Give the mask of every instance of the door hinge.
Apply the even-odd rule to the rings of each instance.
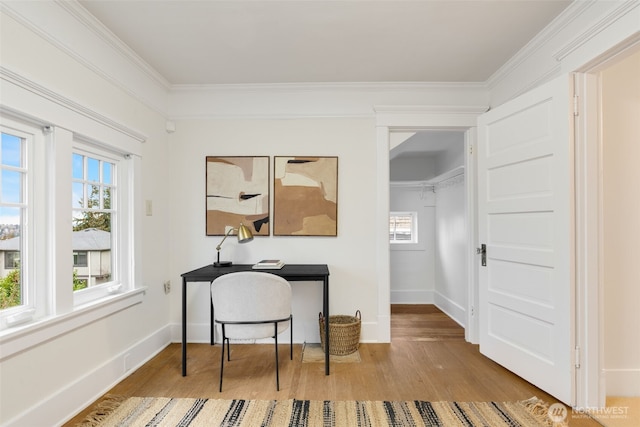
[[[573,112],[574,116],[579,116],[579,97],[576,93],[573,98]]]
[[[579,346],[576,346],[574,350],[574,359],[575,367],[576,369],[580,368],[581,365],[580,348]]]
[[[473,155],[473,145],[470,144],[469,147],[469,155]]]

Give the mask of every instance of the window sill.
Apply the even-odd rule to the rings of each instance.
[[[142,302],[146,288],[139,288],[106,298],[96,302],[77,307],[72,312],[61,315],[49,317],[16,327],[3,330],[0,334],[0,361],[10,357],[15,354],[23,351],[61,335]]]

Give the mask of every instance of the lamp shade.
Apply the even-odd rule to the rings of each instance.
[[[251,231],[248,227],[241,223],[238,229],[237,235],[239,244],[240,243],[245,243],[249,242],[253,240],[253,235]]]

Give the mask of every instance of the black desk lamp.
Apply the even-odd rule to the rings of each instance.
[[[220,243],[216,246],[217,256],[217,260],[213,263],[214,267],[224,267],[232,265],[232,261],[220,261],[220,251],[223,243],[226,239],[232,232],[237,231],[238,243],[245,243],[249,242],[254,239],[251,230],[246,226],[241,223],[238,228],[230,228]]]

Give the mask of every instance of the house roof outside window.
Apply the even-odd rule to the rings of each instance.
[[[75,251],[97,251],[110,250],[110,245],[111,241],[109,232],[92,228],[72,232],[72,249]],[[20,237],[15,237],[13,238],[4,240],[0,240],[0,251],[20,251]]]

